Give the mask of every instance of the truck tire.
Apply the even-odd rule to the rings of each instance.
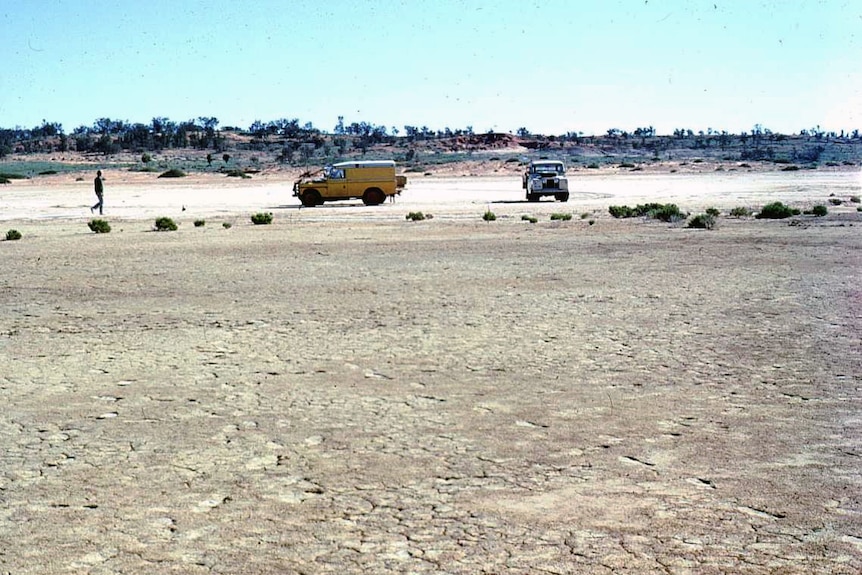
[[[363,203],[366,205],[377,205],[382,204],[385,200],[385,195],[383,191],[378,188],[368,188],[364,193],[362,197]]]
[[[537,194],[529,194],[528,192],[527,197],[527,201],[530,202],[537,202],[539,201],[541,196]]]
[[[567,192],[563,192],[555,194],[555,199],[561,202],[567,202],[569,198],[569,193]]]
[[[301,202],[303,206],[308,207],[313,207],[319,205],[323,203],[320,194],[316,189],[310,189],[303,192],[301,198]]]

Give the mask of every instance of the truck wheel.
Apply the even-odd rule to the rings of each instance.
[[[378,188],[368,188],[364,193],[362,198],[364,205],[378,205],[383,203],[385,199],[385,195],[383,191]]]
[[[303,192],[301,198],[302,205],[306,207],[313,207],[317,205],[322,204],[322,199],[318,191],[313,189],[310,189]]]
[[[540,196],[537,194],[527,194],[527,201],[532,202],[537,202],[540,200]]]
[[[567,202],[569,198],[569,193],[567,192],[562,192],[564,193],[559,193],[555,194],[555,199],[561,202]]]

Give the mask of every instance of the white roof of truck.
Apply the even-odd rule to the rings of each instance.
[[[385,167],[394,167],[396,163],[392,160],[376,160],[374,161],[350,161],[333,164],[333,168],[362,168]]]

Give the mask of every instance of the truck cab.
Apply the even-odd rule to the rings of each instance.
[[[530,162],[529,166],[522,178],[522,186],[526,191],[526,199],[531,202],[539,201],[544,196],[551,196],[562,202],[568,202],[569,196],[568,183],[565,164],[561,161],[555,160],[536,160]]]
[[[325,202],[361,198],[365,205],[380,205],[387,198],[401,193],[406,185],[407,177],[396,174],[395,162],[391,160],[380,160],[376,161],[350,161],[329,165],[314,174],[305,173],[294,184],[293,195],[299,198],[303,206],[309,207],[321,205]]]

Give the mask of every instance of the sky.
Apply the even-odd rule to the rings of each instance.
[[[346,123],[363,122],[403,129],[404,125],[506,132],[602,134],[612,128],[627,130],[651,126],[664,135],[676,129],[750,131],[756,123],[774,132],[793,133],[818,126],[827,131],[862,129],[862,0],[399,0],[252,0],[0,0],[0,128],[35,127],[44,121],[61,123],[66,133],[104,118],[149,124],[155,116],[177,121],[216,116],[220,126],[248,127],[256,120],[298,119],[330,132],[342,115]]]

